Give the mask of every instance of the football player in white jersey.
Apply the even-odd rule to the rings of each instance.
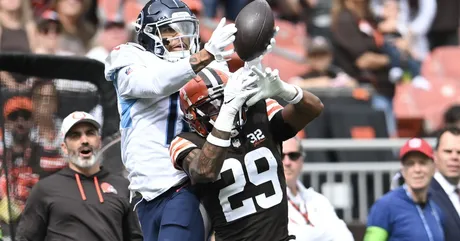
[[[136,22],[137,39],[139,44],[129,43],[116,47],[105,61],[105,78],[114,84],[118,97],[118,109],[120,114],[121,144],[122,160],[129,174],[130,190],[137,195],[136,206],[145,241],[167,240],[172,241],[180,240],[203,241],[208,236],[199,207],[199,201],[188,182],[187,174],[172,167],[168,149],[171,141],[186,127],[182,121],[182,113],[179,106],[179,89],[213,61],[212,67],[228,72],[226,61],[234,51],[224,49],[234,41],[236,29],[234,24],[225,25],[226,19],[222,19],[203,49],[199,51],[199,25],[196,18],[185,4],[179,0],[151,0],[143,8]]]

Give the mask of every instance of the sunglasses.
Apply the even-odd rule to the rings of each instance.
[[[8,120],[15,121],[20,117],[21,117],[25,120],[29,120],[31,117],[31,112],[24,110],[19,110],[14,112],[7,116]]]
[[[287,153],[282,153],[282,159],[284,159],[286,155],[287,155],[289,159],[293,161],[297,161],[302,155],[302,153],[298,152],[291,152]]]

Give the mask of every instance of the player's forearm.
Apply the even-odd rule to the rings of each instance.
[[[228,147],[223,147],[212,144],[206,141],[203,146],[201,150],[197,149],[193,150],[189,153],[184,161],[183,168],[188,173],[192,183],[207,183],[212,182],[216,180],[219,173],[222,168],[223,163],[226,157]],[[212,135],[217,138],[226,140],[230,139],[230,132],[219,131],[215,127],[210,135]]]
[[[318,97],[311,93],[307,91],[303,90],[303,97],[298,103],[294,104],[288,104],[283,110],[282,114],[284,119],[286,123],[290,124],[291,127],[298,131],[302,130],[306,125],[320,115],[324,107],[323,103],[321,101]]]
[[[207,50],[204,49],[194,54],[190,57],[190,64],[194,72],[197,73],[207,66],[214,60],[214,56],[207,51]]]

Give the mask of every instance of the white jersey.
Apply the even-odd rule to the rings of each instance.
[[[120,114],[121,145],[122,159],[129,174],[130,190],[140,192],[147,201],[151,200],[171,188],[185,181],[188,176],[182,171],[176,170],[172,164],[168,149],[170,142],[184,129],[183,114],[180,109],[178,90],[190,80],[196,76],[189,62],[189,58],[185,58],[175,62],[166,61],[147,51],[142,46],[132,43],[117,46],[110,54],[106,60],[105,67],[105,76],[108,81],[112,81],[116,89],[118,100],[118,110]],[[228,67],[218,63],[219,69],[228,73]]]

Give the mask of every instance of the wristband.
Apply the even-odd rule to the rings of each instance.
[[[295,85],[292,86],[296,89],[297,92],[295,96],[292,100],[288,101],[286,101],[290,104],[296,104],[300,102],[303,98],[303,91],[299,86]]]
[[[297,104],[303,97],[303,91],[299,86],[295,85],[287,84],[288,83],[283,83],[284,87],[284,91],[278,96],[280,97],[290,104]]]
[[[207,136],[206,141],[216,146],[223,147],[230,147],[231,143],[230,139],[226,140],[218,138],[212,135],[212,133],[211,133]]]

